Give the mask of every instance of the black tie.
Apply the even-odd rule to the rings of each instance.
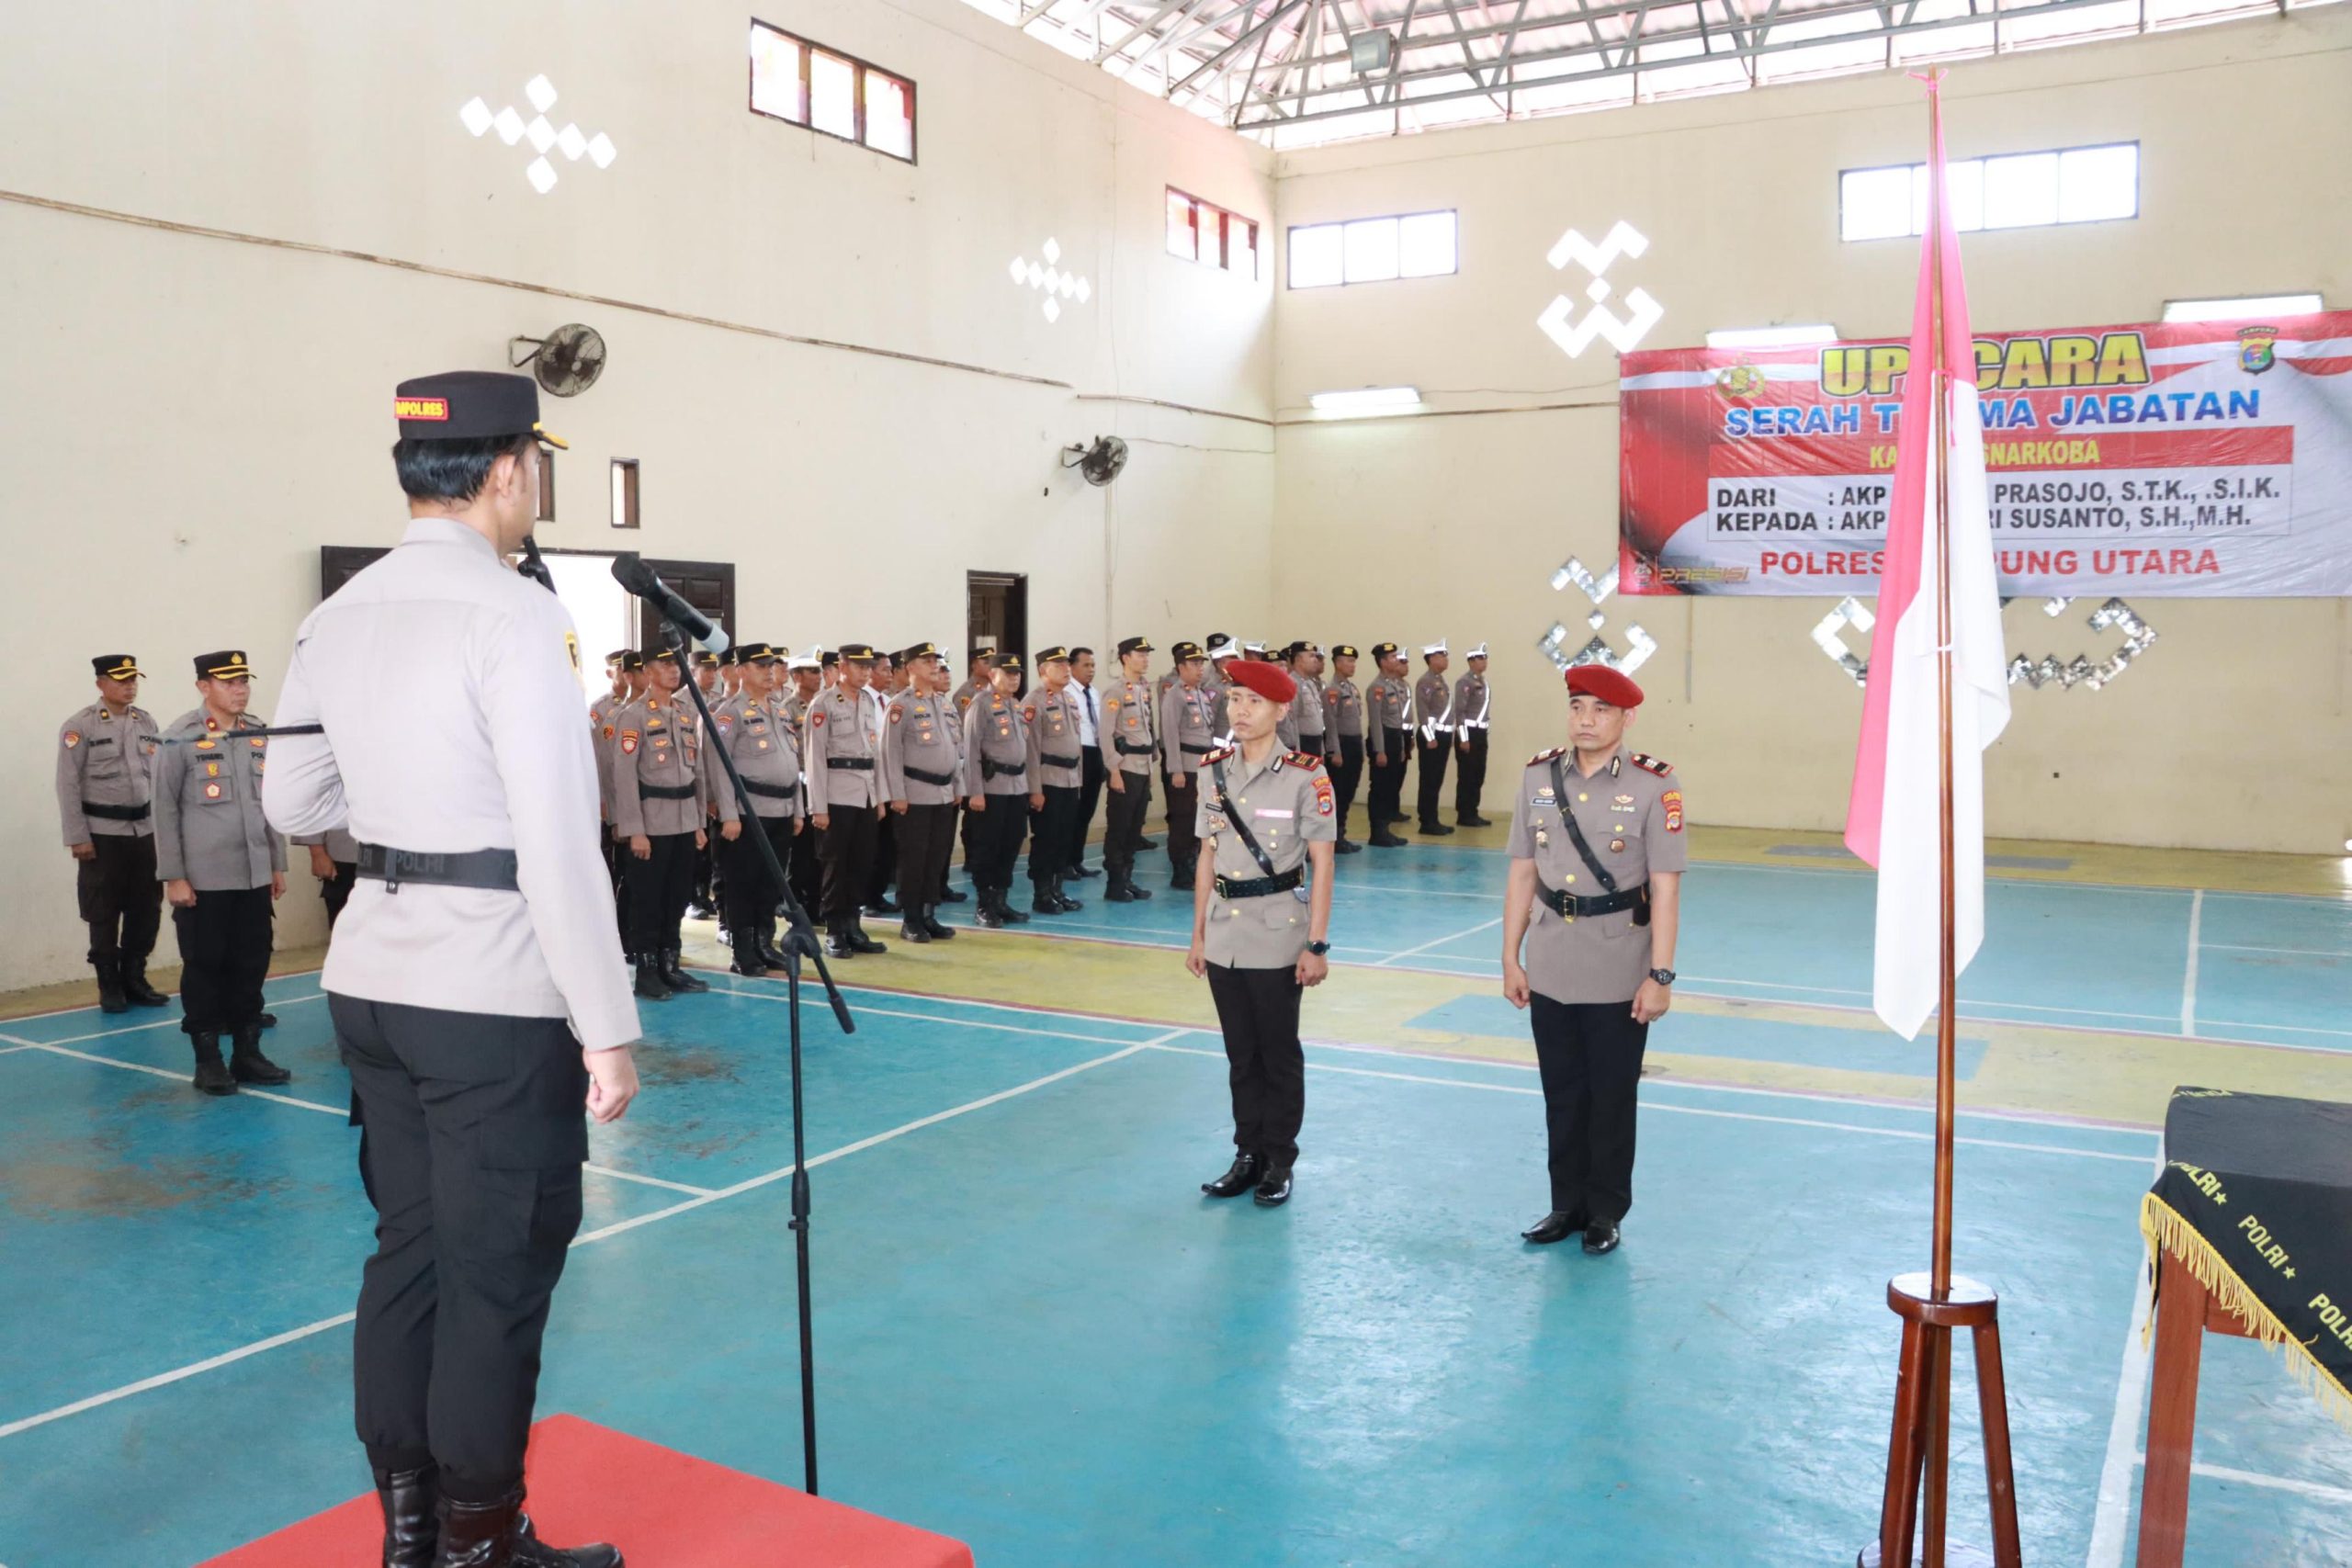
[[[1099,726],[1099,716],[1095,704],[1095,695],[1091,687],[1085,690],[1085,694],[1091,726]]]

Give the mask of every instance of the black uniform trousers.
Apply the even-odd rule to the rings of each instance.
[[[879,826],[872,805],[846,804],[827,807],[829,822],[820,849],[822,879],[822,919],[829,927],[858,923],[877,848]]]
[[[605,859],[610,874],[619,935],[627,947],[630,934],[628,885],[626,867],[632,859],[625,840],[616,837],[616,830],[611,823],[605,821],[601,829]]]
[[[811,819],[799,837],[794,858],[787,868],[787,878],[798,901],[813,920],[821,919],[823,884],[823,846],[826,835]],[[808,809],[804,795],[803,813]]]
[[[1258,1155],[1269,1167],[1284,1169],[1295,1164],[1304,1110],[1304,1060],[1298,1028],[1303,993],[1293,964],[1275,968],[1227,967],[1210,964],[1207,974],[1227,1054],[1237,1152]]]
[[[1372,770],[1369,805],[1372,830],[1377,835],[1391,820],[1402,820],[1401,795],[1408,760],[1407,730],[1386,728],[1375,753],[1388,759],[1385,766],[1375,762]]]
[[[1563,1003],[1536,992],[1531,996],[1531,1019],[1545,1104],[1552,1210],[1591,1221],[1620,1222],[1631,1206],[1638,1085],[1649,1025],[1634,1021],[1631,999],[1600,1003]]]
[[[1196,831],[1199,783],[1198,772],[1186,772],[1180,785],[1173,775],[1168,775],[1165,819],[1167,833],[1166,847],[1172,874],[1182,876],[1197,859],[1200,848]]]
[[[1361,784],[1365,762],[1365,750],[1363,737],[1342,735],[1339,737],[1341,761],[1330,772],[1337,799],[1337,837],[1346,839],[1348,818]]]
[[[970,856],[969,814],[959,796],[958,801],[946,808],[948,825],[939,835],[933,849],[933,886],[934,901],[944,897],[959,838],[965,852],[968,874]]]
[[[580,1045],[563,1019],[474,1014],[329,995],[340,1055],[353,1079],[352,1120],[362,1128],[358,1165],[377,1216],[377,1249],[364,1267],[354,1337],[355,1428],[377,1469],[407,1470],[437,1461],[442,1491],[461,1501],[491,1501],[521,1480],[549,1302],[582,1221],[582,1167],[588,1154],[583,1108],[588,1081]]]
[[[320,883],[320,891],[331,931],[348,900],[357,879],[357,863],[334,861],[334,875]]]
[[[646,859],[639,859],[623,845],[624,869],[628,897],[628,950],[635,954],[650,955],[682,948],[682,921],[693,888],[695,852],[694,834],[689,832],[648,836],[651,854]]]
[[[1483,726],[1460,734],[1456,740],[1466,744],[1468,750],[1460,755],[1457,774],[1455,805],[1458,818],[1477,816],[1487,766],[1489,731]]]
[[[174,908],[174,919],[183,964],[180,992],[184,1010],[183,1030],[190,1035],[228,1032],[257,1024],[264,1008],[262,991],[273,949],[273,901],[269,886],[254,888],[197,891],[194,907]]]
[[[899,863],[898,839],[899,822],[895,813],[886,812],[877,821],[873,852],[869,858],[863,896],[863,903],[878,904],[886,898],[897,876]]]
[[[1441,825],[1442,795],[1448,761],[1454,742],[1450,733],[1441,732],[1431,743],[1424,742],[1417,730],[1412,739],[1418,760],[1418,806],[1419,824],[1425,829]]]
[[[142,965],[154,945],[160,928],[163,890],[157,876],[154,840],[149,835],[92,834],[93,859],[77,863],[76,889],[80,918],[90,927],[89,960],[94,964],[119,959],[134,968]]]
[[[718,901],[717,880],[718,874],[714,840],[719,825],[715,818],[708,820],[704,847],[694,852],[690,899],[695,904],[707,909],[716,910],[720,907]]]
[[[1150,776],[1149,773],[1122,773],[1120,790],[1108,793],[1103,862],[1107,873],[1114,877],[1131,879],[1151,801]]]
[[[794,840],[792,817],[756,817],[744,822],[736,840],[717,840],[716,848],[726,923],[731,936],[738,940],[773,933],[782,894],[769,875],[752,834],[762,834],[775,852],[778,864],[790,875]]]
[[[902,816],[894,811],[898,885],[902,910],[909,912],[939,903],[944,888],[945,850],[952,840],[956,808],[952,804],[910,804]]]
[[[1080,785],[1043,785],[1045,803],[1034,815],[1028,873],[1033,885],[1041,886],[1065,874],[1077,863],[1077,845],[1075,839],[1081,792]]]
[[[1026,795],[989,794],[985,795],[985,809],[978,812],[967,811],[967,821],[973,838],[967,863],[976,888],[1002,894],[1010,888],[1030,815]]]
[[[1087,840],[1106,789],[1105,749],[1099,746],[1081,748],[1081,784],[1071,832],[1069,866],[1073,869],[1082,863]],[[1106,823],[1105,856],[1109,852]]]

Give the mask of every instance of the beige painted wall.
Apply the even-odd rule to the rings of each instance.
[[[84,946],[49,783],[57,723],[89,697],[87,654],[129,648],[154,676],[143,703],[166,722],[193,703],[188,658],[204,648],[243,645],[264,674],[254,709],[266,712],[325,544],[390,543],[406,514],[386,459],[393,382],[427,370],[498,366],[508,338],[584,319],[606,336],[611,367],[590,393],[549,408],[548,423],[570,437],[548,545],[736,561],[744,631],[792,642],[961,640],[967,568],[1029,572],[1034,636],[1099,646],[1136,629],[1165,645],[1220,615],[1263,623],[1263,575],[1214,570],[1219,554],[1262,557],[1272,493],[1271,279],[1247,283],[1165,255],[1162,193],[1170,183],[1270,218],[1272,156],[946,0],[762,0],[762,17],[917,79],[922,161],[915,167],[747,113],[741,5],[420,4],[401,7],[252,0],[229,7],[107,3],[18,11],[0,62],[0,191],[482,276],[486,282],[0,200],[1,400],[8,555],[20,584],[19,673],[0,699],[16,761],[0,773],[0,855],[16,878],[0,947],[0,988],[75,974]],[[610,171],[569,164],[547,197],[523,183],[524,152],[465,134],[456,110],[477,92],[497,107],[544,71],[561,93],[553,119],[610,133],[620,152]],[[1006,266],[1052,236],[1095,292],[1050,325]],[[1135,446],[1125,477],[1106,491],[1058,470],[1062,444],[1115,431]],[[643,529],[616,535],[605,522],[605,465],[616,455],[642,460]],[[282,945],[319,939],[317,900],[300,875],[278,921]],[[776,340],[775,332],[962,363],[975,370]],[[611,304],[547,298],[532,287],[600,295]]]
[[[1494,642],[1498,747],[1512,761],[1557,740],[1559,679],[1534,644],[1556,618],[1577,629],[1589,603],[1547,582],[1569,554],[1602,569],[1614,559],[1618,460],[1614,355],[1604,343],[1571,362],[1532,323],[1562,282],[1544,255],[1570,224],[1595,239],[1622,218],[1651,239],[1649,254],[1610,271],[1618,289],[1645,286],[1668,311],[1646,347],[1697,343],[1709,328],[1827,320],[1854,336],[1905,332],[1918,253],[1910,241],[1847,245],[1837,239],[1838,171],[1922,157],[1924,115],[1916,87],[1898,75],[1840,80],[1611,113],[1288,153],[1278,167],[1284,225],[1437,208],[1460,209],[1462,269],[1458,276],[1283,293],[1278,310],[1278,627],[1328,640]],[[2137,139],[2143,147],[2142,217],[2130,222],[1968,236],[1963,245],[1973,321],[1987,331],[2152,320],[2166,298],[2316,288],[2340,308],[2352,294],[2352,12],[2332,6],[2277,19],[1955,66],[1947,92],[1955,156]],[[2018,690],[2013,725],[1987,762],[1989,827],[1999,835],[2333,853],[2352,835],[2352,617],[2343,601],[2137,601],[2161,640],[2106,691]],[[1833,600],[1612,603],[1612,628],[1634,617],[1658,639],[1637,742],[1679,764],[1701,821],[1820,829],[1841,823],[1860,697],[1808,637]],[[1304,423],[1313,390],[1400,382],[1421,386],[1438,410],[1566,409],[1331,423]],[[2023,602],[2007,613],[2013,648],[2069,653],[2110,642],[2082,626],[2083,603],[2058,624]]]

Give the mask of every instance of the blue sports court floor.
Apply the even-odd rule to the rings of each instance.
[[[862,1028],[843,1040],[818,1002],[807,1015],[824,1488],[831,1496],[963,1538],[997,1565],[1787,1565],[1845,1563],[1873,1526],[1896,1340],[1884,1277],[1924,1262],[1928,1151],[1923,1049],[1893,1043],[1866,1019],[1869,879],[1826,865],[1702,862],[1687,881],[1686,995],[1654,1033],[1635,1208],[1615,1257],[1521,1247],[1513,1233],[1542,1206],[1541,1103],[1515,1015],[1491,998],[1501,858],[1466,844],[1350,858],[1339,891],[1341,968],[1308,1002],[1309,1105],[1298,1197],[1280,1213],[1198,1198],[1227,1153],[1223,1064],[1201,989],[1171,961],[1186,913],[1172,896],[843,966]],[[176,1017],[70,1011],[0,1023],[0,1562],[17,1568],[190,1563],[365,1489],[348,1424],[348,1313],[368,1224],[316,976],[272,981],[288,1090],[210,1102],[189,1091]],[[2339,898],[2018,880],[1994,890],[1992,942],[1966,986],[1958,1258],[2002,1292],[2028,1562],[2106,1567],[2126,1560],[2136,1501],[2142,1384],[2137,1200],[2154,1170],[2157,1079],[2186,1071],[2350,1099],[2352,908]],[[540,1404],[786,1482],[799,1477],[780,984],[714,976],[715,994],[646,1009],[645,1094],[624,1124],[596,1131],[586,1225],[557,1302]],[[2251,1343],[2208,1344],[2188,1560],[2205,1568],[2352,1562],[2352,1442]],[[1961,1422],[1956,1518],[1982,1519],[1981,1462]]]

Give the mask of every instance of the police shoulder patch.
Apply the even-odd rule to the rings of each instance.
[[[1528,765],[1534,766],[1547,763],[1566,754],[1567,747],[1558,747],[1536,754],[1530,758]]]
[[[1631,757],[1635,765],[1658,776],[1665,776],[1672,773],[1672,765],[1668,762],[1644,753],[1636,752]]]
[[[62,734],[62,743],[65,749],[71,750],[78,746],[82,738],[77,732],[67,730]]]

